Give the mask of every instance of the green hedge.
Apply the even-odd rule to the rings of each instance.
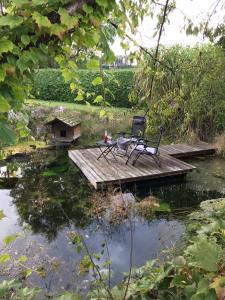
[[[76,93],[72,93],[69,86],[69,83],[65,83],[63,78],[59,69],[39,69],[35,74],[33,80],[32,95],[36,98],[46,100],[50,100],[70,102],[74,102],[75,96],[76,98]],[[128,96],[132,88],[133,84],[133,79],[134,69],[123,69],[121,70],[107,70],[104,82],[105,91],[107,91],[106,97],[106,101],[110,103],[111,106],[120,107],[131,107],[132,103],[128,100]],[[103,95],[103,86],[101,85],[93,86],[91,82],[98,76],[100,76],[99,71],[82,70],[78,70],[79,77],[81,81],[82,89],[86,92],[90,93],[95,92],[96,96],[99,95]],[[89,97],[88,102],[93,103],[95,96]]]

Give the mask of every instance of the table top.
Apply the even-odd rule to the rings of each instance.
[[[117,141],[113,140],[111,140],[106,143],[102,140],[101,141],[97,141],[96,144],[100,146],[110,147],[111,146],[115,146],[117,143]]]

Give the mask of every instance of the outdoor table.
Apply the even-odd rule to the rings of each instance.
[[[115,160],[117,160],[114,153],[112,152],[116,149],[117,145],[117,141],[111,140],[106,143],[103,141],[99,141],[95,143],[98,145],[98,146],[101,152],[102,153],[98,156],[97,160],[101,158],[102,157],[104,157],[108,162],[107,156],[111,153]],[[103,151],[103,147],[105,147],[104,149]]]

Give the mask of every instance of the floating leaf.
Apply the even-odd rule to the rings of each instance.
[[[17,236],[15,235],[10,235],[6,236],[3,240],[3,241],[6,245],[10,244],[16,240]]]
[[[3,211],[4,210],[0,210],[0,220],[6,217],[6,216]]]
[[[0,264],[2,264],[10,260],[11,257],[10,257],[9,253],[3,253],[5,254],[1,254],[0,257]]]
[[[27,261],[27,257],[24,255],[23,255],[19,257],[18,261],[22,263],[26,262]]]

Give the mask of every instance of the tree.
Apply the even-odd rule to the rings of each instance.
[[[114,60],[114,55],[110,48],[110,44],[113,40],[113,36],[117,33],[121,37],[125,37],[125,31],[129,26],[133,31],[148,10],[147,0],[142,1],[128,0],[79,0],[75,1],[63,0],[16,0],[2,0],[0,3],[0,146],[14,142],[18,136],[23,137],[27,135],[28,131],[26,127],[27,121],[26,117],[22,112],[24,100],[29,94],[29,87],[24,84],[38,66],[46,61],[49,57],[53,57],[60,66],[65,80],[68,81],[73,80],[71,87],[73,89],[78,89],[78,95],[82,99],[82,91],[79,92],[79,79],[76,73],[77,63],[69,59],[74,48],[79,49],[87,48],[97,50],[106,62],[110,62]],[[89,59],[87,67],[96,69],[99,65],[99,61],[95,59]],[[111,26],[111,20],[116,27]],[[79,51],[77,51],[77,55],[79,58]]]

